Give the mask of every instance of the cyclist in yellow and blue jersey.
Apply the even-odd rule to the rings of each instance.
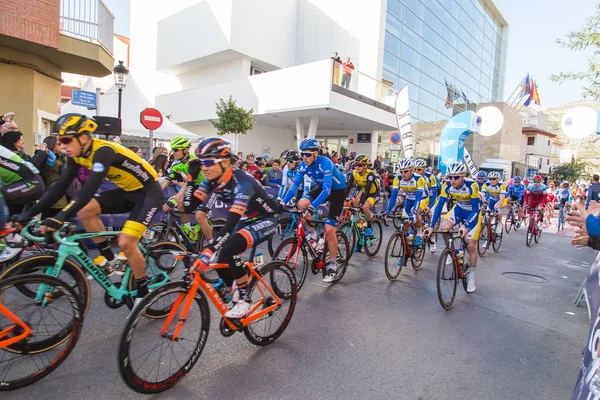
[[[501,210],[504,205],[504,201],[507,192],[506,185],[499,180],[500,176],[500,173],[496,171],[491,171],[488,176],[488,182],[484,184],[482,190],[485,195],[485,198],[488,203],[488,209],[491,211],[497,210],[501,218]]]
[[[359,190],[355,192],[353,201],[354,205],[361,207],[367,221],[371,221],[372,219],[371,208],[379,201],[379,181],[374,172],[370,168],[370,161],[366,155],[358,155],[355,160],[355,169],[350,175],[346,185],[346,196],[355,183]],[[369,227],[365,235],[370,236]]]
[[[403,212],[403,216],[409,218],[414,221],[417,229],[417,237],[415,241],[415,245],[420,246],[422,243],[422,222],[419,213],[428,206],[429,198],[427,197],[425,181],[423,177],[413,172],[413,162],[412,158],[404,158],[397,163],[399,175],[394,179],[392,187],[392,192],[385,215],[387,216],[394,206],[396,201],[399,189],[402,189],[406,195]]]
[[[434,226],[441,215],[442,209],[446,201],[451,198],[455,201],[455,205],[446,215],[441,225],[442,231],[447,231],[457,224],[461,224],[459,232],[463,238],[466,238],[468,247],[470,271],[467,276],[467,292],[471,293],[475,291],[475,274],[477,259],[477,253],[476,242],[479,236],[481,221],[479,190],[477,183],[472,179],[465,177],[467,170],[465,163],[460,162],[454,162],[448,167],[447,174],[449,181],[443,184],[438,203],[435,208],[430,226]],[[430,236],[432,229],[426,226],[425,235]]]
[[[485,200],[485,194],[483,189],[486,184],[490,182],[487,179],[487,173],[484,171],[478,171],[476,175],[476,182],[478,186],[481,200],[483,203]]]
[[[438,183],[437,178],[432,172],[431,168],[427,167],[427,161],[423,158],[417,158],[414,162],[414,168],[416,173],[424,178],[426,189],[428,192],[428,207],[431,208],[435,207],[435,206],[441,185]]]

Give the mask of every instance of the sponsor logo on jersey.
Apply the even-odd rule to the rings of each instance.
[[[1,165],[12,170],[17,170],[19,169],[19,165],[15,163],[9,161],[5,159],[0,159],[0,165]]]
[[[105,169],[104,165],[103,164],[99,162],[95,162],[94,164],[93,162],[92,169],[90,169],[94,172],[99,173],[103,172]]]
[[[128,160],[124,160],[122,164],[122,166],[129,170],[133,172],[143,181],[149,180],[150,176],[147,171],[142,168],[141,166],[130,163]]]

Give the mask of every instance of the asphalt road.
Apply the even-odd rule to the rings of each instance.
[[[552,227],[543,233],[540,243],[526,248],[524,230],[506,235],[499,255],[490,251],[478,264],[476,293],[467,295],[459,286],[455,307],[448,312],[441,308],[436,295],[435,274],[439,254],[428,254],[420,271],[405,267],[398,281],[389,283],[384,273],[383,254],[392,228],[386,228],[384,244],[377,258],[369,259],[363,254],[355,255],[342,282],[328,286],[309,272],[290,325],[277,342],[263,348],[252,346],[241,333],[226,339],[220,335],[214,309],[207,345],[196,367],[180,384],[155,398],[234,399],[554,399],[570,399],[581,360],[581,351],[589,324],[585,306],[575,307],[572,302],[596,255],[591,249],[575,249],[568,245],[568,234],[552,234]],[[127,309],[110,310],[103,303],[101,290],[93,283],[93,302],[80,341],[68,360],[49,376],[32,386],[2,394],[2,399],[122,399],[147,397],[131,391],[121,380],[116,363],[117,346],[127,313]],[[525,272],[546,278],[546,283],[521,282],[502,276],[506,272]]]

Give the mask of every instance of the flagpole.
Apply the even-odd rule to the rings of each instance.
[[[530,71],[528,71],[517,86],[517,87],[509,97],[506,102],[508,104],[512,107],[514,107],[513,102],[517,104],[519,100],[518,96],[512,101],[511,102],[512,97],[519,91],[520,88],[522,91],[522,86],[524,83],[527,77],[530,73]]]

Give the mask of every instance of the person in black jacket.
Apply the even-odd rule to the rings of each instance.
[[[599,201],[600,201],[600,177],[598,174],[594,174],[592,178],[592,183],[588,189],[586,199],[586,208],[588,208],[592,200]]]
[[[45,143],[43,143],[40,150],[36,150],[33,157],[32,157],[25,153],[24,146],[23,133],[20,131],[9,131],[0,136],[0,144],[9,150],[14,152],[22,158],[22,159],[31,163],[39,170],[47,159],[47,147]]]

